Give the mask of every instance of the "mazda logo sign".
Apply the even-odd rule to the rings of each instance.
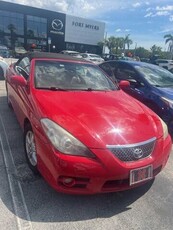
[[[142,149],[138,148],[137,148],[133,150],[133,155],[136,159],[140,159],[143,155],[143,153]]]
[[[52,22],[52,28],[57,31],[58,31],[62,30],[63,26],[63,25],[62,21],[58,19],[54,19]]]

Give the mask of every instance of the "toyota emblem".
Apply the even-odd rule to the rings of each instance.
[[[137,148],[133,150],[133,154],[136,159],[140,159],[143,155],[143,153],[142,149],[138,148]]]
[[[63,25],[62,21],[58,19],[54,19],[52,22],[52,28],[57,31],[58,31],[62,30],[63,26]]]

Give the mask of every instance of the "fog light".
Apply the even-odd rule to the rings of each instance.
[[[62,182],[64,186],[71,187],[73,187],[75,184],[75,179],[73,178],[68,177],[64,177],[63,179],[62,177]]]

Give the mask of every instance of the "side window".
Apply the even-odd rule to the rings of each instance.
[[[165,60],[156,60],[157,63],[162,64],[167,64],[169,62]]]
[[[114,77],[113,73],[109,64],[107,63],[103,63],[105,64],[101,64],[100,66],[103,71],[110,77]]]
[[[87,58],[87,55],[86,54],[82,54],[83,59],[84,58]]]
[[[131,86],[134,87],[139,87],[144,86],[144,82],[142,81],[141,80],[137,75],[135,71],[131,68],[127,66],[120,66],[117,68],[116,75],[118,82],[122,80],[127,80],[129,81]]]
[[[17,62],[16,68],[17,72],[21,75],[26,79],[30,78],[29,77],[30,69],[30,61],[28,57],[24,57],[18,64]]]

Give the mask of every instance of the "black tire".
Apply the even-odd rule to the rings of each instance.
[[[28,164],[30,168],[34,174],[38,174],[39,173],[37,167],[37,158],[36,147],[34,137],[34,133],[30,124],[28,124],[25,126],[24,133],[24,146],[26,158]]]
[[[5,80],[4,77],[4,72],[2,68],[0,66],[0,80]]]

